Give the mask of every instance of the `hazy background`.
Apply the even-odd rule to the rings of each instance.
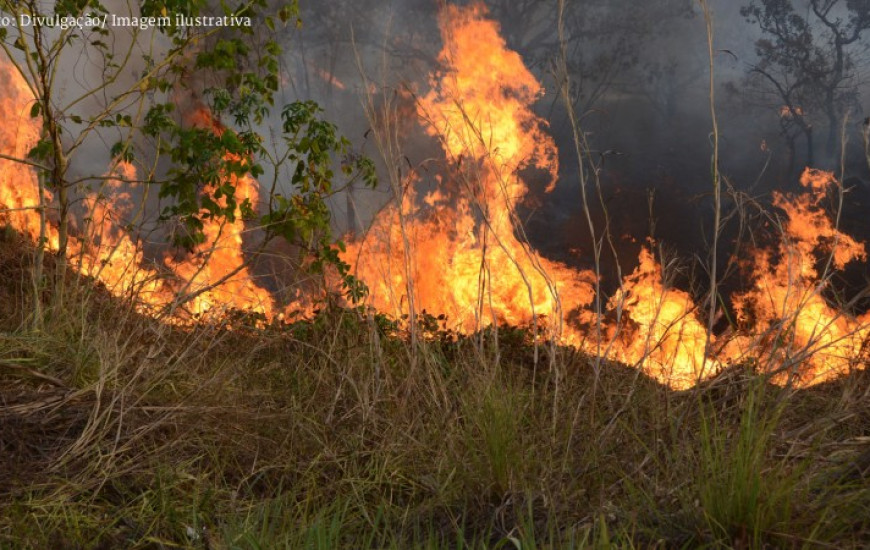
[[[639,247],[650,234],[687,260],[682,286],[698,278],[696,258],[706,261],[712,217],[710,164],[712,152],[708,57],[704,19],[697,2],[686,0],[628,1],[569,0],[566,5],[569,69],[575,85],[575,103],[600,170],[602,199],[608,210],[623,270],[633,268]],[[353,1],[333,0],[329,2],[302,2],[302,29],[288,31],[281,37],[285,49],[286,99],[309,98],[318,101],[360,151],[378,156],[362,106],[366,77],[376,95],[408,90],[424,93],[441,44],[437,23],[437,0]],[[712,0],[715,56],[716,100],[721,142],[721,171],[728,184],[767,205],[772,190],[797,191],[798,176],[808,160],[799,138],[791,156],[780,125],[780,99],[749,73],[759,60],[754,47],[762,32],[739,13],[748,0]],[[560,182],[549,195],[534,180],[522,214],[532,244],[548,257],[579,266],[591,265],[591,242],[581,208],[577,162],[564,106],[557,93],[553,72],[559,51],[556,34],[557,1],[494,0],[484,1],[510,47],[519,52],[547,91],[534,108],[548,122],[560,151]],[[865,89],[863,48],[851,82],[858,93],[846,129],[846,183],[852,190],[847,196],[843,226],[862,240],[870,236],[865,216],[870,206],[867,171],[860,134]],[[407,105],[404,151],[408,166],[426,166],[422,177],[434,177],[441,154],[437,144],[423,137],[413,115],[413,105]],[[334,200],[337,226],[345,230],[351,223],[364,227],[391,194],[384,189],[354,192],[357,220],[349,219],[345,197]],[[826,155],[822,148],[824,119],[807,115],[817,127],[815,167],[838,168],[839,156]],[[727,227],[723,246],[728,250],[736,237],[736,222]],[[615,260],[606,258],[605,277],[615,283]],[[596,197],[592,214],[603,228],[603,211]],[[796,0],[797,13],[807,15],[807,1]],[[861,285],[863,265],[853,275],[853,285]]]

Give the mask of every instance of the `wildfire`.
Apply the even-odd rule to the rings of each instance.
[[[333,74],[311,63],[312,64],[308,64],[315,74],[325,82],[339,90],[344,90],[347,88],[346,85]]]
[[[594,351],[595,345],[576,320],[589,324],[595,321],[589,307],[594,297],[594,274],[542,258],[516,235],[521,232],[514,210],[529,190],[517,173],[526,166],[535,166],[550,175],[549,191],[554,187],[558,170],[556,145],[545,131],[546,125],[529,108],[543,90],[516,52],[508,50],[495,22],[488,19],[481,3],[465,8],[449,6],[443,10],[439,21],[445,45],[439,57],[444,71],[431,77],[431,91],[420,100],[418,111],[430,134],[439,139],[448,159],[463,159],[463,168],[455,171],[458,191],[450,193],[445,186],[424,198],[428,210],[419,205],[412,185],[419,183],[412,175],[400,206],[385,209],[375,220],[364,241],[350,247],[348,256],[360,277],[369,284],[374,308],[399,316],[408,314],[413,300],[415,309],[447,314],[452,327],[467,333],[492,323],[531,324],[538,316],[548,319],[548,335]],[[632,323],[605,327],[614,341],[609,347],[613,359],[641,366],[650,375],[675,387],[686,387],[715,372],[715,365],[705,360],[706,331],[694,315],[694,307],[688,293],[663,287],[661,270],[652,255],[644,251],[639,268],[625,282],[622,293],[611,300],[612,309],[623,308]]]
[[[0,63],[0,91],[2,98],[0,109],[4,124],[0,125],[0,154],[16,159],[24,158],[39,139],[39,126],[31,119],[29,114],[33,103],[32,93],[13,67],[7,63]],[[40,234],[40,222],[39,207],[50,202],[51,196],[46,192],[41,202],[38,186],[31,168],[23,164],[0,157],[0,206],[8,211],[2,214],[5,221],[34,240],[38,239]],[[50,248],[57,249],[57,234],[48,227],[47,241]]]
[[[626,278],[620,291],[610,299],[609,310],[623,308],[633,327],[622,327],[621,334],[616,332],[616,326],[610,326],[611,337],[618,344],[613,347],[613,358],[626,363],[642,366],[647,374],[678,389],[685,389],[718,372],[720,367],[718,363],[707,358],[705,350],[713,343],[708,341],[707,329],[695,316],[696,307],[690,295],[684,291],[664,286],[662,268],[648,249],[642,248],[638,267]]]
[[[690,294],[667,284],[664,270],[649,247],[641,250],[638,267],[626,277],[599,317],[589,308],[595,297],[595,274],[541,257],[527,242],[515,211],[529,191],[521,175],[535,170],[547,179],[546,191],[554,189],[558,172],[558,151],[545,122],[530,109],[543,90],[517,53],[510,50],[481,3],[462,7],[447,5],[440,11],[439,24],[444,44],[438,58],[442,69],[430,76],[428,93],[419,98],[416,111],[428,134],[439,142],[450,166],[431,183],[415,172],[405,177],[399,199],[378,214],[364,238],[350,242],[343,257],[370,289],[369,305],[400,320],[419,312],[446,316],[449,327],[466,335],[500,323],[536,327],[536,337],[548,338],[637,367],[672,388],[685,389],[717,373],[725,365],[750,361],[773,376],[774,382],[806,386],[834,378],[866,364],[870,325],[870,312],[858,319],[830,304],[823,294],[832,271],[868,257],[864,245],[838,230],[822,206],[828,191],[840,185],[830,173],[807,169],[800,180],[806,191],[798,195],[775,193],[773,204],[784,213],[781,242],[772,249],[755,250],[744,266],[753,286],[731,298],[737,322],[727,334],[709,335],[703,315]],[[193,317],[220,320],[230,308],[256,313],[268,320],[311,315],[316,298],[297,293],[295,302],[281,311],[271,291],[258,284],[247,265],[242,243],[246,228],[239,208],[233,221],[205,218],[205,242],[188,254],[147,259],[136,236],[126,229],[135,214],[136,167],[126,162],[113,161],[100,190],[85,197],[86,222],[68,246],[71,267],[103,283],[116,296],[133,299],[141,311],[151,314],[173,312],[172,322],[186,323]],[[39,139],[41,122],[30,117],[33,95],[11,64],[0,60],[0,114],[7,123],[0,130],[0,192],[0,220],[35,240],[42,234],[48,250],[58,250],[57,231],[50,221],[42,227],[39,209],[53,201],[48,191],[41,199],[35,169],[19,161]],[[254,178],[228,176],[235,190],[235,203],[257,205],[259,188]],[[204,108],[191,113],[187,122],[220,135],[227,130]],[[202,190],[224,207],[227,197],[217,198],[214,185]],[[787,109],[783,117],[803,113]]]
[[[346,256],[371,289],[371,303],[377,310],[401,317],[416,311],[446,314],[452,327],[466,334],[500,321],[523,326],[542,316],[548,320],[548,334],[593,353],[606,349],[611,359],[638,366],[651,376],[675,388],[687,388],[715,374],[726,364],[760,358],[763,351],[777,358],[762,365],[779,382],[806,386],[838,376],[859,362],[868,336],[867,317],[858,321],[831,307],[821,295],[813,255],[822,248],[833,252],[835,269],[865,255],[863,246],[835,229],[820,205],[824,192],[834,181],[830,174],[809,170],[801,180],[810,193],[796,197],[777,194],[774,203],[789,216],[777,262],[769,251],[758,250],[750,269],[756,287],[736,297],[734,307],[742,324],[740,333],[724,341],[709,333],[690,294],[665,285],[662,268],[650,251],[643,248],[637,269],[623,281],[620,291],[608,300],[607,316],[600,320],[606,342],[597,342],[587,329],[597,319],[588,308],[594,297],[594,274],[541,258],[522,240],[514,209],[529,190],[517,172],[530,165],[549,173],[551,190],[558,174],[556,147],[543,122],[529,109],[542,90],[517,54],[509,50],[481,3],[466,7],[446,6],[439,19],[444,45],[439,57],[443,70],[430,78],[430,92],[419,100],[418,112],[429,134],[439,139],[447,157],[456,164],[449,182],[439,181],[438,189],[420,198],[415,188],[423,183],[415,174],[406,178],[402,200],[379,213],[363,241],[352,243]],[[787,348],[774,343],[769,334],[780,326],[777,342],[788,340]],[[780,372],[792,365],[792,376]]]
[[[132,212],[134,205],[126,187],[137,180],[136,168],[131,163],[120,161],[110,173],[105,185],[107,194],[93,193],[86,197],[84,202],[88,215],[84,241],[71,239],[69,247],[73,265],[83,273],[104,283],[108,290],[117,296],[135,299],[143,309],[153,312],[173,299],[173,292],[165,283],[155,268],[146,266],[142,250],[123,227]]]

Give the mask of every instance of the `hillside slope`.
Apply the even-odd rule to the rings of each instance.
[[[82,278],[68,274],[62,296],[45,291],[43,319],[30,319],[30,253],[17,234],[0,231],[0,546],[7,548],[439,548],[544,547],[804,547],[824,544],[853,549],[870,545],[870,460],[870,375],[865,371],[809,390],[793,391],[770,385],[746,369],[733,368],[692,391],[673,392],[626,366],[594,363],[581,354],[558,347],[542,347],[537,365],[525,331],[507,327],[455,341],[436,331],[415,350],[385,319],[361,319],[354,311],[326,310],[312,321],[287,327],[256,328],[237,318],[232,329],[208,325],[179,329],[142,316]]]

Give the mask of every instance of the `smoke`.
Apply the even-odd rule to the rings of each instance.
[[[591,216],[599,238],[606,227],[612,237],[601,258],[602,291],[607,297],[618,293],[621,278],[636,268],[643,247],[652,244],[677,261],[668,273],[672,284],[699,299],[707,290],[709,258],[714,229],[711,166],[713,148],[707,36],[699,3],[685,0],[595,2],[578,0],[566,2],[567,55],[575,107],[591,149],[584,168],[599,175],[600,187],[587,189]],[[419,197],[451,183],[450,167],[436,141],[423,134],[414,106],[429,89],[429,73],[440,70],[437,55],[442,43],[436,27],[439,3],[428,1],[303,3],[302,28],[286,36],[287,97],[316,99],[358,150],[375,158],[383,181],[393,171],[417,173]],[[714,25],[713,63],[715,108],[718,121],[725,218],[719,248],[720,291],[725,301],[753,285],[753,273],[739,267],[739,259],[758,247],[777,246],[780,236],[763,211],[784,215],[773,204],[774,191],[796,191],[805,158],[792,158],[782,134],[778,99],[749,81],[750,68],[759,62],[755,44],[763,34],[739,12],[746,2],[710,1]],[[556,67],[561,51],[556,37],[557,2],[487,0],[485,4],[511,49],[518,52],[545,89],[533,108],[547,122],[558,149],[558,183],[548,192],[548,178],[530,169],[522,174],[530,190],[517,208],[528,242],[545,258],[583,271],[592,268],[593,240],[583,211],[572,131],[559,90]],[[870,200],[870,178],[858,132],[861,110],[853,110],[846,136],[842,230],[862,241],[870,239],[870,229],[862,219]],[[357,190],[334,198],[335,227],[361,235],[394,195],[384,183],[378,190]],[[377,109],[388,104],[398,113],[397,140],[401,147],[402,166],[388,165],[380,155],[364,106],[370,99]],[[838,300],[850,300],[866,288],[866,262],[851,262],[837,279]],[[833,190],[824,204],[831,213],[839,206]],[[820,166],[833,169],[840,163],[829,160]],[[728,315],[716,325],[724,329]]]
[[[674,0],[641,3],[624,1],[606,2],[566,1],[567,52],[577,109],[592,149],[590,156],[600,174],[601,195],[591,202],[592,214],[598,227],[603,227],[606,213],[616,242],[623,272],[633,267],[640,247],[649,236],[667,245],[683,258],[705,260],[712,237],[711,162],[712,151],[708,52],[703,18],[697,2]],[[367,132],[371,125],[360,105],[367,92],[425,94],[428,72],[438,68],[437,2],[425,1],[303,3],[302,28],[287,38],[288,93],[319,101],[356,146],[377,159],[378,153]],[[548,121],[559,150],[560,179],[553,193],[544,192],[545,182],[530,178],[530,193],[520,208],[531,244],[549,258],[588,268],[592,243],[581,208],[577,158],[554,70],[560,51],[556,38],[557,2],[489,0],[485,3],[511,48],[517,50],[546,89],[534,109]],[[730,187],[770,205],[770,193],[777,189],[796,189],[802,159],[789,166],[787,146],[780,133],[778,103],[746,85],[749,70],[758,60],[754,47],[762,32],[739,13],[746,2],[713,2],[715,96],[721,144],[720,170]],[[844,205],[847,216],[866,203],[868,173],[854,125],[848,127],[847,178],[857,186]],[[403,153],[410,165],[438,169],[429,162],[440,153],[409,124],[403,125]],[[391,194],[383,190],[354,192],[357,225],[366,227]],[[338,227],[349,228],[346,196],[336,199]],[[725,259],[739,232],[737,220],[725,226]],[[616,284],[617,259],[607,258],[606,280]],[[683,285],[700,266],[690,261]],[[862,119],[861,112],[852,111],[853,121]]]

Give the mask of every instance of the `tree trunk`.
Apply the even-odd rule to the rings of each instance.
[[[57,192],[59,210],[58,229],[58,239],[57,260],[54,281],[54,293],[53,298],[56,303],[62,303],[64,296],[67,261],[67,251],[69,236],[69,210],[70,204],[69,191],[66,183],[65,176],[67,165],[67,159],[63,147],[60,130],[55,114],[49,106],[48,97],[46,97],[44,115],[50,139],[52,140],[53,164],[51,172],[51,184]]]
[[[41,171],[37,174],[38,190],[38,202],[40,222],[39,231],[39,236],[34,255],[33,270],[32,269],[33,312],[32,325],[34,330],[39,330],[42,326],[43,317],[42,312],[42,300],[44,253],[47,235],[47,216],[45,198],[45,173]]]
[[[352,182],[348,187],[346,194],[347,224],[347,233],[356,234],[360,229],[356,211],[355,200],[354,185]]]
[[[68,241],[69,199],[65,176],[67,160],[65,155],[58,125],[54,117],[54,113],[46,109],[46,115],[50,137],[52,141],[54,165],[51,172],[52,184],[58,192],[59,212],[58,243],[58,255],[61,261],[65,261]]]

